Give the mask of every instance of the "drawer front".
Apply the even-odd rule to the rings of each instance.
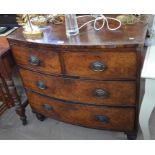
[[[23,47],[18,47],[14,45],[12,48],[13,54],[17,64],[21,65],[27,68],[29,68],[40,71],[47,73],[57,73],[57,74],[61,73],[61,69],[59,59],[59,57],[57,53],[50,51],[46,51],[35,49]]]
[[[73,101],[78,102],[93,104],[104,105],[133,105],[135,104],[136,92],[136,86],[135,82],[129,81],[130,82],[120,81],[105,81],[85,80],[69,79],[65,79],[61,77],[50,76],[46,76],[41,74],[26,70],[21,69],[20,71],[25,87],[27,88],[48,96],[60,99]]]
[[[133,130],[134,126],[135,114],[135,109],[129,108],[104,108],[100,106],[91,106],[79,104],[76,104],[66,103],[48,98],[49,97],[44,97],[31,92],[27,91],[27,93],[31,107],[36,111],[46,116],[54,118],[58,120],[59,120],[73,124],[89,127],[93,128],[104,129],[108,129],[119,130],[128,131]]]
[[[119,49],[114,49],[118,51],[108,51],[106,50],[102,52],[96,52],[92,51],[88,52],[72,52],[64,53],[64,58],[66,69],[67,74],[73,76],[78,76],[92,78],[101,79],[105,79],[109,78],[113,79],[128,78],[126,79],[132,78],[132,79],[136,78],[137,74],[137,68],[136,51],[124,49],[124,53],[121,49],[119,52]]]

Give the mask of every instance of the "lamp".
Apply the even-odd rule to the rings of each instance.
[[[32,23],[31,23],[29,15],[27,13],[26,17],[27,15],[27,22],[25,26],[24,25],[24,29],[23,34],[25,38],[30,39],[39,39],[43,37],[43,32],[36,26],[32,26]]]

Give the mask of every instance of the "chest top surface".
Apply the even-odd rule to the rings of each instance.
[[[9,41],[20,42],[31,44],[35,44],[37,43],[46,46],[59,46],[61,47],[66,46],[87,47],[91,46],[96,47],[103,47],[101,48],[108,47],[113,47],[113,45],[121,47],[122,46],[130,46],[142,44],[144,43],[147,30],[149,21],[150,21],[150,15],[141,15],[141,17],[140,21],[133,25],[123,26],[122,24],[121,28],[115,31],[109,31],[107,28],[106,23],[103,29],[99,31],[95,31],[93,28],[93,23],[89,24],[81,29],[79,34],[75,36],[68,38],[67,39],[65,28],[65,24],[58,25],[54,25],[52,24],[41,29],[44,33],[43,37],[40,39],[35,40],[29,39],[25,39],[22,32],[23,28],[18,29],[7,37]],[[79,27],[84,23],[89,20],[93,17],[88,17],[86,18],[79,18],[78,23]],[[115,27],[119,23],[109,20],[109,23],[111,27]]]

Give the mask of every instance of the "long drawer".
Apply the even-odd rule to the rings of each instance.
[[[102,105],[133,105],[135,104],[136,94],[136,83],[132,81],[102,81],[88,80],[72,79],[68,78],[68,79],[60,77],[53,76],[49,76],[30,71],[28,70],[20,69],[20,73],[24,84],[27,89],[30,89],[45,95],[56,98],[64,100],[93,104]]]
[[[59,120],[73,124],[80,125],[93,128],[104,129],[122,130],[127,131],[133,130],[134,126],[135,114],[135,109],[133,108],[108,108],[97,106],[91,106],[79,104],[75,104],[67,103],[55,100],[27,91],[27,93],[31,107],[36,111],[48,117],[51,117],[56,119]]]
[[[61,66],[59,61],[59,57],[57,53],[52,51],[53,50],[45,50],[37,48],[34,49],[32,48],[19,47],[15,45],[14,44],[11,48],[16,62],[18,65],[22,65],[23,67],[32,69],[40,71],[45,73],[54,74],[52,73],[60,74],[61,72]]]
[[[113,49],[94,50],[92,49],[88,52],[81,51],[79,52],[65,52],[64,55],[64,60],[67,74],[73,76],[77,76],[90,78],[97,79],[124,79],[122,78],[131,79],[129,78],[134,79],[137,77],[137,65],[138,67],[137,60],[137,53],[135,49],[125,48],[124,49],[118,48],[118,49],[111,50]]]

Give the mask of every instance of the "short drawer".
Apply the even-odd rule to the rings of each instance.
[[[133,105],[135,104],[136,94],[136,86],[135,82],[131,81],[102,81],[88,80],[70,79],[72,78],[65,79],[61,77],[51,76],[45,76],[45,75],[26,70],[21,69],[20,71],[24,84],[27,89],[30,89],[45,95],[56,98],[69,101],[87,103],[91,104],[104,105]]]
[[[123,78],[130,79],[135,79],[137,75],[137,62],[136,53],[135,49],[121,49],[117,48],[119,49],[107,50],[109,49],[98,50],[99,52],[96,50],[92,50],[88,52],[68,52],[64,53],[64,60],[67,74],[73,76],[77,76],[90,78],[103,79],[109,79],[107,78],[114,79],[119,79]]]
[[[11,47],[16,63],[23,66],[27,68],[29,68],[43,72],[48,73],[57,73],[57,74],[61,73],[61,69],[60,65],[59,58],[58,54],[56,52],[38,49],[29,48],[25,47],[19,47],[14,45]]]
[[[87,127],[101,129],[108,129],[124,131],[130,131],[134,129],[135,112],[135,108],[107,108],[99,106],[91,106],[79,104],[73,104],[51,99],[50,98],[39,95],[38,94],[27,91],[29,102],[31,106],[35,111],[40,113],[48,117],[50,117],[66,122],[77,125],[85,126]]]

